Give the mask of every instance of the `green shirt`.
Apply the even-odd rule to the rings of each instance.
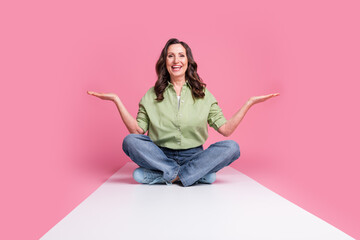
[[[205,88],[204,90],[205,94],[204,98],[193,99],[191,92],[191,87],[186,80],[181,91],[180,105],[178,108],[178,99],[173,85],[170,81],[163,94],[164,98],[161,102],[155,101],[156,96],[154,87],[150,88],[142,98],[139,104],[139,108],[136,119],[139,126],[144,132],[148,131],[148,136],[156,145],[172,149],[186,149],[196,147],[202,145],[208,137],[208,124],[216,130],[227,122],[214,96]]]

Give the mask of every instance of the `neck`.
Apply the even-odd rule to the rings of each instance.
[[[180,76],[176,78],[171,78],[171,83],[176,87],[182,87],[184,85],[185,81],[185,77],[184,76]]]

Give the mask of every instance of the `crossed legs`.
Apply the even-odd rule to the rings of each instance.
[[[141,167],[156,171],[161,171],[163,174],[163,178],[168,185],[177,180],[180,180],[184,186],[191,186],[208,173],[214,173],[227,166],[240,157],[240,151],[239,146],[234,140],[228,140],[217,142],[211,145],[205,150],[200,151],[187,158],[181,165],[175,160],[167,156],[162,149],[152,142],[148,136],[140,134],[129,134],[124,138],[123,145],[123,150],[130,158],[134,162]]]

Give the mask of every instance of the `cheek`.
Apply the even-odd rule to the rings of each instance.
[[[170,68],[170,65],[167,61],[166,64],[166,68]]]

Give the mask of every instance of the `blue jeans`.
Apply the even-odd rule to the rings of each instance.
[[[205,150],[203,150],[203,146],[181,150],[171,149],[157,146],[148,136],[140,134],[129,134],[124,138],[122,147],[127,156],[129,156],[131,160],[141,167],[157,171],[161,171],[166,184],[170,184],[178,176],[184,187],[192,185],[208,173],[216,172],[228,165],[240,157],[240,151],[239,146],[234,140],[226,140],[217,142],[211,145]]]

